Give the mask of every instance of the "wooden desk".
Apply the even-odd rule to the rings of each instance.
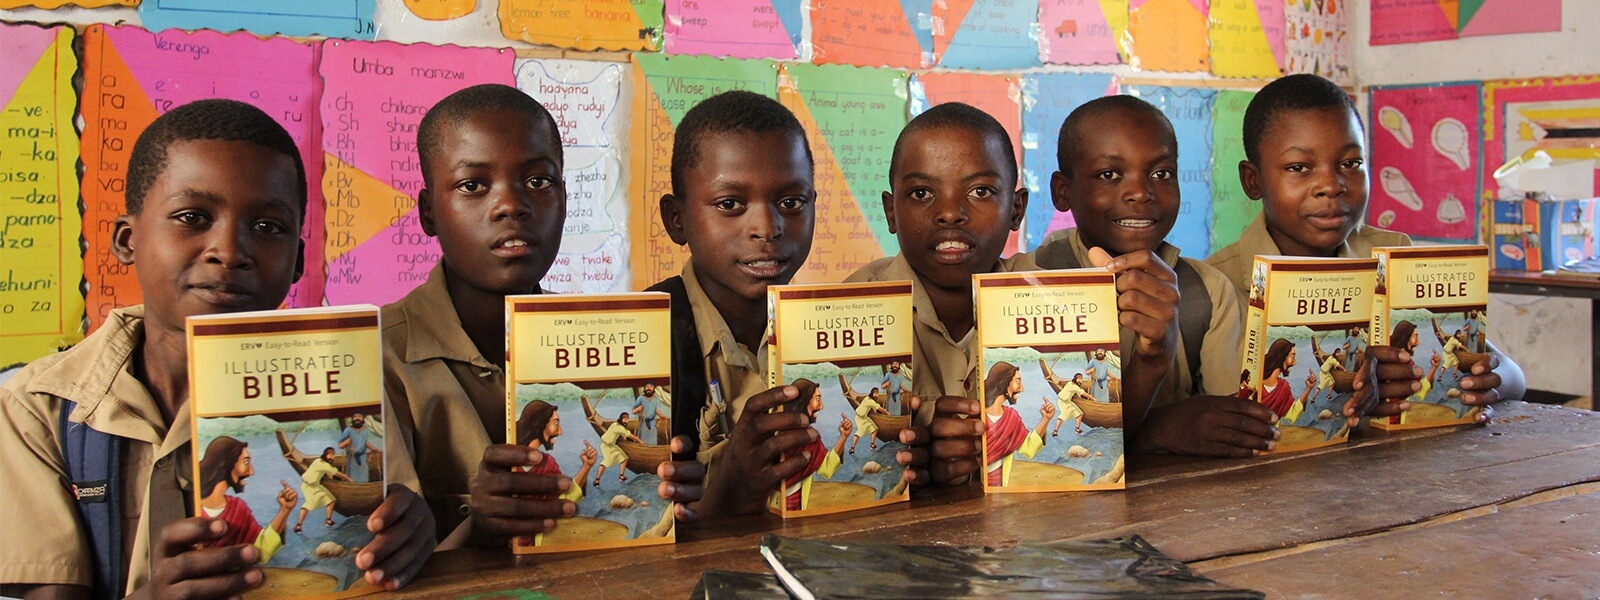
[[[454,597],[506,589],[538,589],[556,598],[685,598],[705,568],[766,571],[756,547],[762,531],[827,540],[1001,545],[1069,538],[1095,538],[1139,533],[1166,552],[1227,583],[1272,591],[1275,597],[1326,592],[1334,596],[1372,596],[1376,590],[1419,593],[1450,589],[1466,596],[1568,597],[1600,588],[1600,464],[1600,413],[1506,402],[1493,426],[1392,433],[1368,432],[1347,445],[1298,454],[1247,460],[1130,456],[1130,488],[1125,492],[983,496],[966,491],[947,491],[898,507],[787,522],[764,518],[681,534],[677,545],[562,556],[512,557],[507,551],[471,549],[442,553],[427,566],[422,579],[394,597]]]
[[[1600,280],[1547,276],[1540,272],[1510,271],[1491,271],[1489,289],[1491,293],[1537,296],[1552,296],[1590,299],[1591,308],[1591,333],[1590,337],[1592,362],[1590,397],[1594,400],[1593,408],[1600,411]]]

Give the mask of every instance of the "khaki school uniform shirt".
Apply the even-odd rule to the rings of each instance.
[[[1282,253],[1265,227],[1265,212],[1257,215],[1242,233],[1239,240],[1213,253],[1205,262],[1222,272],[1235,287],[1238,299],[1242,301],[1247,298],[1254,258],[1259,255],[1277,255]],[[1373,227],[1363,224],[1357,226],[1336,251],[1336,256],[1343,258],[1369,258],[1373,247],[1412,246],[1411,239],[1406,234]]]
[[[151,548],[165,524],[187,517],[191,493],[190,421],[186,413],[169,425],[145,385],[132,374],[133,359],[144,341],[142,305],[112,311],[102,327],[73,348],[32,362],[0,389],[0,498],[0,583],[93,585],[93,567],[87,531],[80,526],[68,469],[61,451],[60,406],[65,399],[78,403],[68,421],[125,439],[122,460],[122,554],[127,594],[147,584],[152,570]],[[258,448],[258,460],[270,458],[274,451]]]
[[[403,484],[425,497],[434,515],[439,539],[443,539],[470,516],[470,486],[488,445],[505,442],[505,371],[481,355],[464,330],[445,285],[444,263],[439,264],[431,271],[426,281],[395,303],[383,307],[381,314],[384,375],[388,431],[384,441],[390,482]]]
[[[1237,391],[1242,359],[1244,305],[1233,291],[1232,285],[1220,271],[1197,260],[1179,256],[1180,249],[1164,241],[1155,251],[1164,263],[1175,269],[1180,259],[1195,269],[1206,289],[1211,307],[1210,321],[1200,349],[1201,392],[1211,395],[1231,395]],[[1089,265],[1088,250],[1075,227],[1054,232],[1045,238],[1033,255],[1035,261],[1043,268],[1065,268],[1069,265]],[[1180,327],[1178,343],[1166,382],[1151,406],[1161,406],[1190,396],[1192,378],[1188,366],[1187,352]],[[1124,328],[1122,344],[1125,358],[1132,349],[1134,334]]]
[[[914,395],[925,400],[916,416],[919,423],[926,424],[932,421],[933,400],[941,396],[959,396],[978,399],[977,379],[980,375],[977,349],[974,343],[976,327],[956,340],[941,321],[919,278],[901,254],[874,261],[862,267],[847,278],[845,282],[913,281],[914,328],[911,387]],[[1038,270],[1030,255],[1019,254],[1000,260],[991,272],[1010,272]]]
[[[770,336],[770,324],[760,346],[753,351],[735,340],[730,328],[701,286],[691,260],[687,261],[681,275],[693,315],[707,382],[718,382],[728,413],[725,418],[714,402],[708,399],[699,419],[697,428],[700,433],[698,460],[709,465],[721,453],[727,432],[721,424],[725,421],[730,425],[737,422],[747,401],[753,396],[768,389],[767,364],[768,347],[765,340]]]

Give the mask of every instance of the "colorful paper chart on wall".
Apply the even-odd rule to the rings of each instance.
[[[374,18],[376,0],[143,0],[139,5],[140,20],[147,30],[158,31],[169,29],[235,31],[240,29],[263,35],[310,36],[315,35],[353,39],[373,39],[377,33]]]
[[[1208,70],[1208,0],[1130,0],[1129,33],[1131,43],[1129,63],[1139,70],[1177,72],[1200,72]]]
[[[1370,177],[1368,219],[1373,224],[1424,238],[1470,241],[1477,238],[1476,199],[1479,195],[1481,131],[1480,110],[1481,87],[1475,83],[1372,89],[1370,99]]]
[[[0,24],[0,47],[6,59],[0,62],[0,108],[7,132],[0,140],[0,155],[7,160],[0,174],[0,213],[5,217],[0,229],[0,307],[0,368],[40,357],[80,340],[84,300],[78,289],[84,266],[77,241],[82,226],[77,208],[79,140],[73,125],[77,97],[71,83],[79,65],[73,49],[74,28]]]
[[[416,147],[416,128],[428,108],[459,89],[483,83],[514,84],[514,54],[507,49],[443,47],[420,44],[353,42],[334,40],[323,43],[320,70],[324,83],[321,104],[322,146],[325,171],[321,180],[326,209],[327,300],[330,305],[365,303],[381,305],[396,301],[425,279],[440,256],[437,240],[424,234],[418,221],[415,198],[423,183]]]
[[[663,0],[500,0],[498,12],[501,30],[505,38],[537,44],[584,50],[659,50],[663,28]]]
[[[1129,8],[1129,0],[1039,0],[1039,23],[1044,62],[1052,64],[1085,65],[1101,65],[1125,62]]]
[[[1242,142],[1243,116],[1255,92],[1236,90],[1220,90],[1215,99],[1213,112],[1211,248],[1218,249],[1237,241],[1245,228],[1261,210],[1261,203],[1246,196],[1240,183],[1238,168],[1239,162],[1246,158]]]
[[[140,0],[0,0],[0,9],[12,9],[29,7],[54,10],[66,6],[75,6],[87,8],[94,8],[124,6],[136,6]]]
[[[1181,249],[1183,256],[1202,258],[1210,254],[1212,151],[1213,130],[1212,123],[1213,104],[1217,94],[1215,90],[1158,86],[1131,86],[1128,93],[1142,98],[1159,107],[1172,123],[1179,145],[1178,173],[1181,196],[1179,214],[1174,227],[1166,239]]]
[[[213,31],[152,33],[141,28],[92,26],[86,30],[83,117],[84,209],[83,234],[88,249],[85,253],[88,315],[92,332],[112,309],[143,302],[133,267],[120,265],[110,254],[109,244],[113,221],[125,211],[124,187],[127,163],[138,135],[161,114],[183,104],[207,98],[227,98],[252,104],[268,113],[284,126],[300,147],[308,178],[308,206],[301,238],[306,241],[306,272],[291,290],[285,304],[292,307],[317,306],[322,302],[322,198],[315,186],[321,167],[314,148],[319,125],[317,114],[316,48],[285,38],[260,38],[247,33],[221,34]]]
[[[906,74],[900,71],[830,65],[785,64],[779,78],[779,100],[796,114],[807,132],[814,158],[817,199],[814,243],[805,267],[796,277],[796,283],[838,283],[871,260],[898,253],[898,241],[889,233],[881,201],[887,179],[894,141],[906,123],[908,95]]]
[[[1250,78],[1275,78],[1283,73],[1287,50],[1285,43],[1285,0],[1211,0],[1209,8],[1209,45],[1212,73],[1221,77]]]
[[[476,7],[476,0],[405,0],[404,4],[410,12],[420,18],[427,20],[442,21],[458,18],[471,13]]]
[[[1561,0],[1372,0],[1370,45],[1384,45],[1455,39],[1459,37],[1559,31],[1561,27]]]
[[[926,21],[931,26],[934,58],[937,65],[950,68],[987,69],[1021,69],[1041,64],[1038,31],[1039,0],[947,0],[934,3],[929,13],[916,19],[917,24]]]
[[[600,293],[628,291],[628,201],[624,151],[630,119],[622,93],[622,82],[630,67],[623,63],[550,59],[516,61],[516,86],[542,103],[555,118],[563,145],[567,211],[559,256],[541,283],[544,290],[560,293]]]
[[[930,25],[917,26],[919,16],[931,14],[934,0],[810,0],[809,11],[812,30],[811,37],[814,62],[875,67],[920,68],[930,66],[933,49],[933,33]]]
[[[629,171],[629,221],[632,286],[640,290],[662,280],[680,274],[688,254],[687,249],[672,242],[661,224],[659,198],[671,192],[670,168],[675,128],[689,109],[702,100],[722,92],[739,89],[776,98],[777,68],[771,61],[719,59],[699,56],[669,57],[657,54],[634,53],[632,75],[632,118]]]
[[[1349,85],[1354,82],[1350,72],[1350,45],[1347,26],[1348,11],[1343,10],[1348,4],[1334,0],[1289,0],[1285,15],[1286,73],[1313,73],[1343,85]]]
[[[799,57],[802,41],[802,0],[665,0],[665,53],[672,54],[703,55],[737,58],[795,59]]]
[[[1009,134],[1018,171],[1022,165],[1021,136],[1020,79],[1014,76],[960,72],[931,72],[914,75],[910,87],[910,111],[915,117],[933,106],[950,102],[961,102],[975,107],[996,118]],[[1019,231],[1012,233],[1002,254],[1008,256],[1017,251],[1021,236]]]
[[[1545,78],[1529,80],[1494,81],[1484,83],[1485,124],[1483,189],[1486,197],[1497,197],[1499,188],[1489,173],[1515,156],[1529,157],[1536,151],[1545,151],[1554,159],[1600,160],[1600,134],[1596,133],[1595,123],[1600,120],[1600,76],[1566,78]],[[1600,190],[1600,170],[1596,170],[1596,187]]]
[[[1050,73],[1025,76],[1022,83],[1022,116],[1023,180],[1031,192],[1020,245],[1023,250],[1034,250],[1049,232],[1074,227],[1074,220],[1071,212],[1057,212],[1052,202],[1050,188],[1051,175],[1058,169],[1057,148],[1060,129],[1068,115],[1076,108],[1093,99],[1118,93],[1118,85],[1113,75],[1100,73]]]

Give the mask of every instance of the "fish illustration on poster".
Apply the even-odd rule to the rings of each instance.
[[[331,40],[324,43],[319,70],[324,83],[321,99],[322,189],[326,204],[325,256],[329,267],[325,292],[329,305],[368,303],[379,305],[392,303],[424,281],[440,256],[437,241],[423,232],[417,216],[416,196],[423,182],[416,146],[416,129],[427,109],[457,90],[482,83],[514,84],[513,51],[503,49]]]
[[[195,30],[206,29],[227,32],[243,30],[262,35],[309,36],[370,40],[375,38],[377,29],[374,17],[377,0],[142,0],[137,8],[144,28],[157,32],[169,29]]]
[[[7,157],[5,176],[0,177],[0,213],[6,215],[0,233],[0,262],[5,265],[0,291],[0,367],[34,360],[81,340],[84,299],[78,288],[85,264],[79,250],[80,213],[77,209],[79,140],[72,125],[78,100],[71,83],[80,66],[72,46],[77,33],[70,27],[44,27],[22,24],[0,24],[0,48],[8,59],[0,62],[0,105],[8,133],[0,141],[0,155]]]
[[[1128,93],[1141,98],[1159,107],[1172,123],[1179,147],[1178,162],[1180,192],[1182,196],[1176,224],[1165,240],[1179,248],[1184,256],[1202,259],[1211,253],[1211,237],[1212,169],[1213,141],[1212,112],[1217,90],[1158,86],[1131,86]]]
[[[680,274],[688,256],[687,249],[674,243],[668,236],[662,224],[659,207],[661,196],[672,192],[670,168],[675,127],[689,110],[700,101],[725,91],[744,90],[770,97],[777,97],[777,68],[772,61],[723,59],[701,56],[667,56],[659,54],[634,53],[632,68],[631,116],[633,120],[629,141],[628,227],[633,288],[641,290],[657,282]]]
[[[1115,76],[1103,73],[1047,73],[1025,75],[1022,80],[1022,124],[1023,182],[1031,193],[1018,249],[1035,250],[1049,233],[1075,226],[1071,212],[1056,212],[1051,196],[1050,183],[1052,174],[1058,170],[1058,140],[1061,126],[1074,109],[1093,99],[1118,93],[1119,87]]]
[[[920,18],[931,14],[934,0],[810,0],[808,7],[811,30],[813,62],[820,64],[838,64],[871,67],[924,68],[933,65],[934,38],[931,23]]]
[[[1044,62],[1051,64],[1084,65],[1106,65],[1126,62],[1127,36],[1129,9],[1128,0],[1039,0],[1040,44]]]
[[[502,36],[508,39],[543,45],[582,50],[625,50],[654,51],[660,49],[664,13],[662,0],[500,0],[498,14]]]
[[[1481,145],[1480,102],[1482,88],[1476,82],[1440,85],[1375,87],[1370,91],[1369,108],[1378,114],[1377,125],[1371,129],[1369,147],[1371,182],[1369,188],[1368,222],[1379,227],[1396,230],[1418,237],[1439,240],[1475,241],[1477,234],[1480,165],[1478,158]]]
[[[1208,38],[1208,0],[1130,0],[1129,27],[1130,48],[1128,63],[1138,70],[1177,72],[1205,72],[1209,67]]]
[[[84,97],[100,100],[83,103],[84,216],[85,263],[96,266],[86,271],[89,331],[96,329],[111,310],[143,302],[133,266],[120,264],[110,253],[110,233],[115,219],[125,212],[124,188],[128,161],[138,135],[158,116],[178,106],[206,98],[229,98],[259,107],[284,126],[301,150],[309,188],[302,240],[306,243],[304,276],[292,287],[284,305],[291,307],[317,306],[323,302],[323,199],[315,183],[320,179],[321,163],[315,151],[319,134],[316,73],[317,47],[284,38],[261,38],[248,33],[223,34],[212,31],[185,32],[176,30],[154,33],[137,27],[92,25],[85,29]]]
[[[910,112],[914,117],[934,106],[950,102],[961,102],[975,107],[996,118],[1010,137],[1018,172],[1017,176],[1020,184],[1020,170],[1022,163],[1021,136],[1020,79],[1014,76],[980,73],[956,72],[929,72],[916,74],[910,82]],[[1021,231],[1012,231],[1002,254],[1008,256],[1017,252]]]
[[[666,0],[664,50],[669,55],[702,55],[735,58],[797,59],[801,53],[803,8],[801,0],[725,0],[717,2],[698,0]]]
[[[1220,77],[1275,79],[1283,73],[1286,56],[1285,33],[1285,0],[1212,0],[1209,9],[1209,44],[1212,73]]]
[[[557,293],[601,293],[629,291],[628,204],[624,149],[630,120],[621,84],[629,71],[623,63],[555,59],[526,59],[516,61],[516,86],[543,104],[555,119],[562,142],[567,199],[567,214],[559,253],[540,285],[544,290]]]

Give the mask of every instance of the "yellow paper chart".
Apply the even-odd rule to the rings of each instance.
[[[476,6],[476,0],[404,0],[405,7],[413,14],[422,19],[439,21],[459,18],[472,12]]]
[[[78,241],[82,221],[77,209],[79,141],[72,122],[77,99],[71,83],[78,66],[72,47],[75,33],[72,27],[42,28],[26,25],[0,25],[0,47],[5,49],[7,64],[0,65],[0,79],[10,89],[0,89],[5,125],[0,141],[0,214],[4,215],[0,231],[0,338],[0,366],[33,360],[80,340],[85,301],[78,288],[84,272]]]
[[[1131,54],[1128,62],[1137,69],[1148,71],[1184,72],[1201,72],[1209,69],[1208,44],[1208,25],[1205,0],[1133,0],[1130,5],[1129,34],[1131,41]]]
[[[1284,4],[1282,0],[1212,0],[1209,6],[1209,43],[1212,72],[1219,77],[1275,79],[1282,74],[1280,62],[1284,51]]]

